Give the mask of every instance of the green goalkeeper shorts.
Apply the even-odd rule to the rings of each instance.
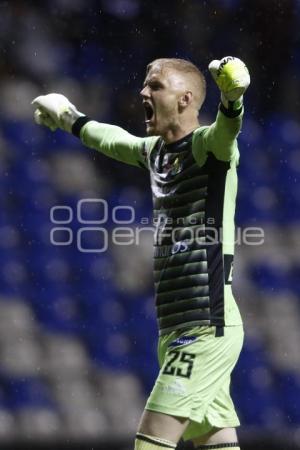
[[[216,337],[216,327],[203,326],[186,330],[176,331],[160,337],[158,345],[158,352],[160,371],[157,379],[146,405],[146,409],[178,417],[189,418],[191,422],[183,435],[183,439],[192,439],[203,435],[215,428],[235,427],[240,424],[230,394],[230,383],[231,373],[238,359],[242,347],[244,334],[242,326],[235,326],[225,327],[223,336]]]

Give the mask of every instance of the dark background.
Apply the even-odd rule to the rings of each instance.
[[[240,435],[242,448],[295,449],[300,447],[300,311],[299,286],[300,264],[299,252],[300,92],[300,3],[296,0],[275,1],[239,0],[202,1],[198,0],[151,2],[139,0],[61,0],[26,2],[0,1],[0,116],[1,213],[0,218],[0,434],[1,448],[72,448],[131,448],[138,419],[157,373],[156,350],[157,333],[152,294],[152,234],[144,231],[139,245],[119,246],[111,244],[114,208],[120,206],[118,220],[128,221],[128,205],[135,208],[133,228],[141,226],[141,218],[151,218],[151,202],[148,174],[142,170],[115,162],[91,150],[84,149],[79,140],[62,132],[52,133],[33,124],[31,101],[35,96],[51,92],[63,93],[83,112],[100,121],[118,125],[139,136],[144,136],[144,117],[139,95],[147,64],[157,57],[182,57],[192,60],[205,74],[208,85],[207,99],[200,115],[200,123],[212,123],[216,114],[220,93],[206,70],[210,60],[233,54],[245,61],[251,74],[251,85],[245,97],[245,118],[240,140],[239,191],[236,220],[238,228],[261,227],[266,237],[261,246],[237,245],[234,278],[234,289],[245,322],[246,340],[238,365],[233,374],[232,392],[242,424]],[[107,221],[100,223],[105,199],[108,211]],[[108,251],[94,251],[103,248],[105,235],[108,239]],[[94,227],[99,229],[80,231],[82,227]]]

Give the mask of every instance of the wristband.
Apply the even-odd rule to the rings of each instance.
[[[73,135],[79,138],[80,138],[80,132],[83,126],[87,123],[92,120],[92,119],[87,116],[81,116],[76,120],[72,126],[71,131]]]

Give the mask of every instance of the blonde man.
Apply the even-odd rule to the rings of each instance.
[[[241,128],[243,109],[243,95],[250,82],[248,70],[242,61],[233,57],[225,57],[221,61],[215,60],[208,66],[221,92],[221,101],[215,122],[209,126],[201,126],[197,118],[205,97],[206,87],[204,77],[197,67],[189,61],[178,59],[158,59],[149,64],[141,94],[144,107],[147,138],[138,138],[118,127],[94,121],[78,111],[62,94],[47,94],[34,99],[36,122],[52,129],[60,128],[79,137],[84,144],[120,161],[148,169],[150,173],[156,228],[154,247],[154,271],[156,304],[159,332],[159,361],[161,369],[144,410],[136,437],[135,450],[154,450],[175,449],[180,438],[191,439],[197,449],[239,450],[235,428],[239,422],[229,391],[231,373],[238,359],[243,340],[242,322],[231,288],[234,247],[234,218],[237,183],[236,169],[239,158],[237,138]]]

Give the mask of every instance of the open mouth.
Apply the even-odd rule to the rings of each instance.
[[[148,123],[151,121],[154,115],[154,110],[151,104],[147,102],[143,102],[144,109],[145,113],[145,122]]]

